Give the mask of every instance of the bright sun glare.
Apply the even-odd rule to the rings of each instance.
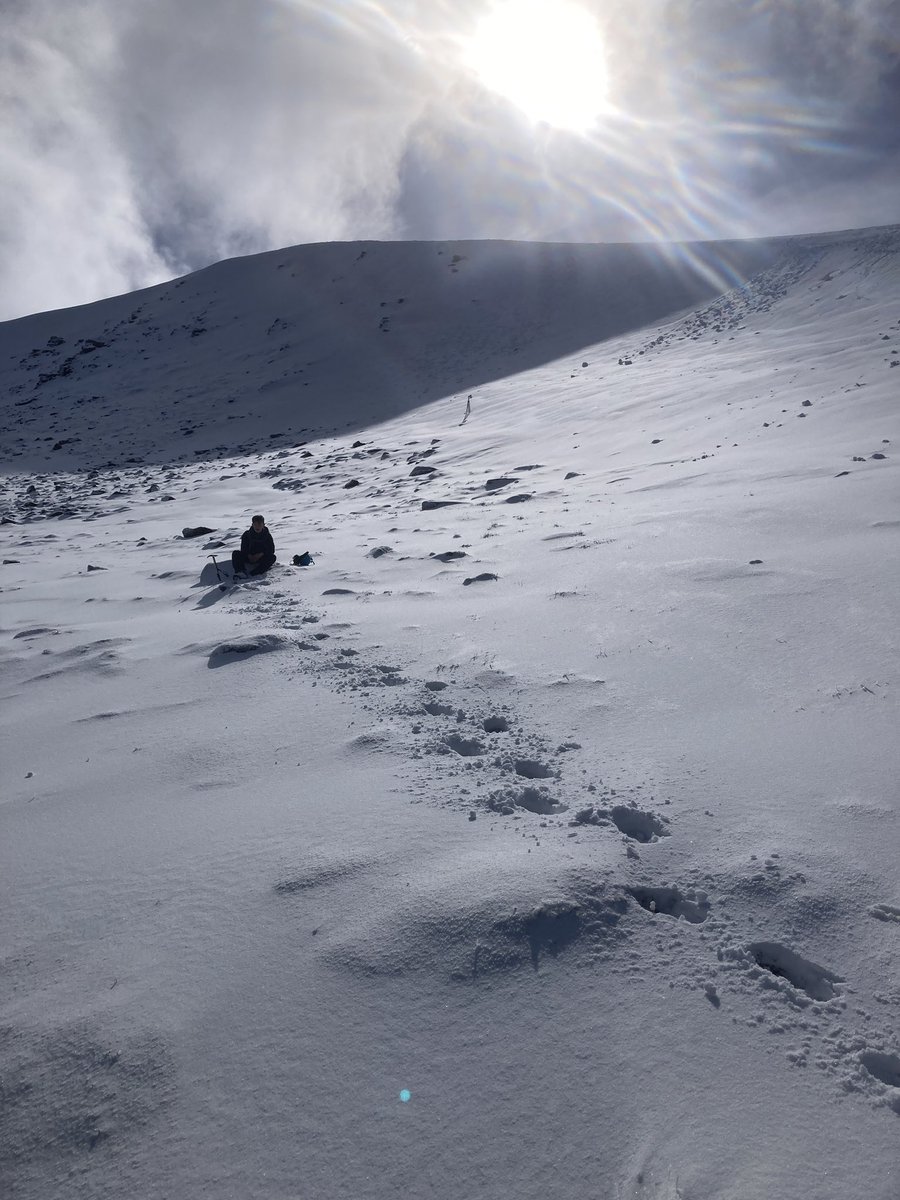
[[[533,120],[580,132],[588,130],[607,106],[606,56],[602,33],[595,19],[584,9],[566,0],[502,0],[481,20],[470,43],[467,60],[485,86],[507,98]]]

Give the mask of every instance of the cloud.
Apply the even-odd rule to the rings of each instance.
[[[900,154],[893,154],[866,174],[864,188],[856,178],[826,180],[803,191],[789,184],[780,183],[765,194],[764,201],[767,225],[784,234],[815,232],[838,229],[864,228],[895,224],[900,216]]]
[[[228,256],[305,241],[399,237],[514,237],[610,240],[650,236],[693,237],[787,231],[807,210],[819,224],[867,224],[874,213],[900,221],[899,195],[900,21],[894,0],[751,0],[716,6],[701,0],[584,0],[605,31],[613,111],[585,138],[533,125],[504,100],[484,89],[465,66],[465,41],[490,0],[190,0],[66,0],[20,0],[4,13],[0,107],[6,138],[0,150],[0,317],[77,303],[148,284]]]
[[[167,268],[154,251],[142,219],[127,160],[110,141],[101,98],[87,84],[91,69],[101,64],[105,48],[100,38],[81,47],[82,63],[75,66],[65,46],[77,44],[84,27],[66,14],[52,22],[52,37],[38,38],[10,14],[0,62],[6,101],[5,137],[0,152],[0,260],[3,264],[0,316],[11,316],[41,308],[72,305],[115,291],[130,289],[163,277]]]
[[[429,85],[423,65],[371,6],[343,6],[348,19],[336,20],[323,5],[248,3],[244,0],[158,0],[120,21],[120,67],[114,82],[120,138],[135,160],[148,219],[160,244],[190,261],[300,240],[390,236],[397,168],[408,125],[416,118]]]
[[[612,108],[586,138],[534,127],[472,86],[458,86],[454,105],[430,109],[412,129],[402,169],[401,209],[406,236],[517,236],[566,239],[703,238],[762,235],[796,229],[796,215],[806,210],[818,228],[869,224],[876,213],[886,222],[900,221],[900,170],[892,149],[900,143],[900,15],[893,0],[797,0],[789,6],[761,1],[712,6],[705,0],[682,0],[661,5],[650,0],[599,0],[593,6],[606,34]]]
[[[346,5],[340,21],[326,5],[235,0],[156,0],[150,5],[133,0],[69,0],[64,8],[44,0],[24,0],[4,45],[5,123],[14,132],[0,162],[0,215],[5,239],[0,297],[0,316],[12,316],[46,304],[67,305],[140,286],[227,256],[302,241],[391,236],[395,228],[394,205],[406,132],[433,88],[423,56],[373,4]]]

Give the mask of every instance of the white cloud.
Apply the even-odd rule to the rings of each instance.
[[[3,267],[0,316],[13,316],[39,308],[69,306],[117,291],[128,290],[164,276],[167,268],[155,253],[143,221],[128,164],[111,140],[102,102],[91,86],[90,68],[101,60],[104,49],[102,37],[92,44],[79,64],[62,47],[77,42],[81,23],[57,19],[47,36],[38,37],[24,21],[7,28],[0,67],[4,82],[5,136],[0,153],[0,239]]]
[[[41,0],[28,0],[4,45],[5,124],[13,132],[0,161],[0,210],[6,243],[0,293],[0,316],[11,316],[48,304],[65,305],[136,287],[225,256],[298,241],[391,236],[395,228],[394,205],[406,132],[434,87],[421,55],[368,5],[346,9],[352,19],[337,22],[323,6],[238,0],[162,0],[150,5],[127,0],[70,1],[61,19],[58,8]]]
[[[20,0],[5,16],[0,56],[0,113],[5,135],[0,154],[0,318],[126,291],[234,254],[305,241],[374,237],[471,236],[602,239],[660,234],[676,237],[771,231],[817,195],[819,220],[827,223],[830,196],[838,223],[864,223],[873,210],[891,215],[890,118],[897,111],[895,0],[799,0],[791,5],[684,3],[660,6],[655,0],[584,0],[607,30],[610,89],[623,114],[580,140],[535,127],[477,84],[463,67],[465,37],[491,0],[350,0],[340,5],[315,0]],[[853,151],[869,151],[852,160],[856,190],[844,181]],[[867,179],[878,182],[879,205],[872,204]]]

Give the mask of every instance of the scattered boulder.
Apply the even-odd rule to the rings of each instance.
[[[183,528],[182,533],[183,538],[190,539],[209,534],[215,531],[211,527],[199,526],[197,527],[187,527]]]

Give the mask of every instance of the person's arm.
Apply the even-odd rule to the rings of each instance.
[[[265,532],[266,536],[266,548],[268,553],[273,556],[275,555],[275,547],[274,540],[268,528]]]
[[[265,539],[253,531],[248,531],[245,535],[247,542],[245,554],[249,563],[254,564],[260,562],[264,555]],[[263,549],[258,548],[262,542]]]

